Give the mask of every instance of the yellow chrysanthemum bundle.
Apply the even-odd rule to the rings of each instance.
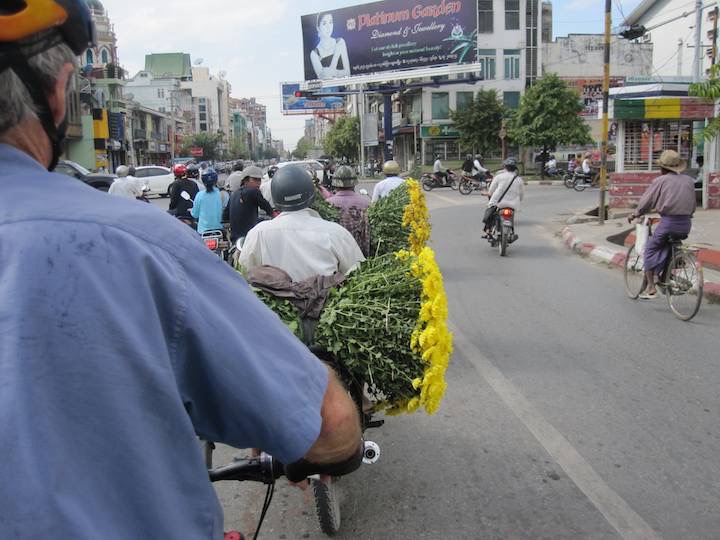
[[[419,254],[429,241],[431,229],[429,219],[429,213],[426,205],[424,193],[422,191],[418,182],[412,179],[407,179],[406,184],[409,196],[409,202],[405,207],[402,220],[402,226],[409,230],[408,236],[409,248],[412,253]]]

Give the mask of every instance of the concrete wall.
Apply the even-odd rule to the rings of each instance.
[[[571,34],[566,37],[558,37],[554,42],[543,44],[543,73],[556,73],[559,77],[576,78],[597,77],[601,78],[603,74],[603,36],[592,34]],[[652,75],[653,49],[653,44],[647,43],[635,43],[614,37],[611,42],[611,58],[610,62],[611,76],[615,77],[638,76],[648,76]]]
[[[661,26],[645,35],[640,41],[647,40],[653,44],[653,67],[657,76],[692,76],[692,70],[694,47],[694,37],[695,13]],[[678,16],[685,12],[692,11],[694,7],[693,1],[683,0],[658,0],[636,23],[649,27],[661,23]],[[702,44],[708,44],[707,31],[712,29],[712,22],[707,21],[707,9],[703,11],[701,30]],[[704,55],[705,47],[702,48],[702,74],[710,66],[710,59]]]

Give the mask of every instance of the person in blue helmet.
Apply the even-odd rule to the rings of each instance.
[[[198,232],[201,233],[212,230],[223,230],[222,221],[223,211],[227,204],[229,199],[226,193],[217,188],[218,175],[214,169],[208,168],[202,172],[201,179],[205,189],[198,192],[194,199],[191,214],[198,222]]]

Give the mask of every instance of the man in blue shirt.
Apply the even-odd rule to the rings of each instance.
[[[254,295],[236,272],[206,249],[194,232],[154,206],[113,198],[70,177],[46,171],[59,158],[68,80],[74,70],[74,59],[92,40],[90,17],[84,0],[51,0],[51,7],[27,0],[0,10],[0,181],[4,187],[0,203],[0,531],[0,538],[124,539],[139,538],[222,539],[222,511],[207,474],[196,435],[242,448],[259,447],[288,464],[302,457],[314,463],[338,463],[357,453],[360,442],[358,415],[346,392],[322,363],[314,357]],[[6,47],[10,28],[30,31],[12,48]]]

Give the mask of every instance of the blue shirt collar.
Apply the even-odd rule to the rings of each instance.
[[[47,172],[46,168],[31,156],[23,151],[9,144],[0,143],[0,163],[2,163],[2,167],[0,167],[0,175],[10,175],[22,170],[33,169],[39,172]]]

